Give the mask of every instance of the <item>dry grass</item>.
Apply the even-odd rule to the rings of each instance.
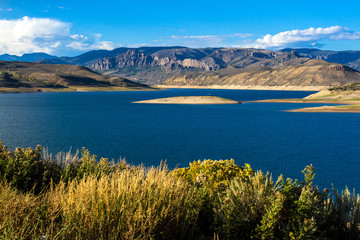
[[[31,193],[24,194],[10,188],[10,186],[4,182],[0,184],[0,239],[32,239],[40,235],[39,231],[42,227],[42,222],[40,217],[41,213],[41,201],[39,197],[34,197]]]
[[[47,202],[54,211],[60,209],[62,213],[62,233],[60,234],[62,239],[183,239],[193,234],[195,230],[195,223],[202,203],[197,202],[196,192],[192,191],[181,181],[171,177],[163,167],[149,169],[147,173],[144,168],[122,170],[110,175],[102,176],[99,180],[95,177],[88,177],[78,181],[74,180],[67,186],[63,181],[46,194]]]

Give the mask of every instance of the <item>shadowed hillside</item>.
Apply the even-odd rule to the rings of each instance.
[[[10,62],[0,61],[0,88],[14,88],[21,89],[25,91],[37,91],[41,88],[46,89],[67,89],[73,87],[100,87],[104,88],[111,87],[136,88],[148,87],[142,84],[136,83],[123,78],[106,76],[94,72],[86,67],[71,65],[48,64],[24,62]]]

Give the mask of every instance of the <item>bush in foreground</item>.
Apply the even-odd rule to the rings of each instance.
[[[0,162],[0,239],[39,239],[44,236],[48,239],[213,239],[280,239],[360,239],[360,196],[346,189],[340,193],[333,189],[333,195],[327,190],[322,191],[312,184],[316,172],[313,166],[307,166],[304,170],[304,182],[280,177],[274,182],[270,174],[252,170],[250,165],[239,166],[232,160],[209,160],[192,162],[188,167],[170,171],[163,165],[156,168],[131,167],[123,163],[111,163],[103,158],[99,160],[83,148],[81,156],[65,154],[63,159],[53,158],[49,155],[40,154],[41,146],[34,149],[16,149],[13,153],[1,144]]]

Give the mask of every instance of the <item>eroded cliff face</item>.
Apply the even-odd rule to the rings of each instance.
[[[211,59],[198,60],[191,58],[179,59],[176,55],[172,56],[166,56],[162,57],[157,55],[148,55],[144,53],[137,50],[131,49],[125,53],[113,57],[109,57],[103,58],[86,65],[95,71],[103,72],[104,71],[108,71],[115,68],[138,67],[151,67],[160,66],[162,70],[167,71],[179,69],[194,68],[201,70],[208,71],[212,71],[220,69],[221,66]]]
[[[319,60],[313,59],[296,66],[285,66],[281,68],[275,68],[271,69],[267,68],[261,68],[249,70],[222,70],[217,72],[209,73],[204,72],[200,73],[182,74],[171,77],[163,82],[162,85],[185,86],[222,86],[227,87],[231,86],[236,87],[273,86],[283,87],[290,86],[308,87],[310,86],[327,87],[338,86],[356,82],[360,82],[360,73],[355,70],[340,64],[335,64]]]

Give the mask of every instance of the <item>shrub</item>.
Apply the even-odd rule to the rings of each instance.
[[[255,228],[260,222],[266,211],[266,207],[270,205],[275,196],[278,189],[279,181],[274,185],[272,178],[269,174],[264,175],[260,170],[254,174],[256,175],[246,178],[235,178],[231,181],[228,188],[224,194],[219,195],[219,205],[216,210],[216,232],[220,235],[221,239],[250,239],[254,234]]]
[[[51,155],[42,153],[42,149],[39,144],[36,149],[28,148],[27,149],[17,148],[12,153],[0,140],[0,178],[4,179],[13,187],[23,192],[28,192],[32,191],[37,194],[49,187],[51,182],[58,184],[61,178],[65,183],[74,179],[80,180],[84,177],[91,176],[101,177],[101,176],[110,174],[118,170],[128,168],[127,164],[123,162],[116,163],[110,162],[106,158],[102,158],[98,161],[96,155],[91,155],[89,150],[83,148],[81,152],[81,159],[76,156],[69,156],[70,153],[63,155],[59,155],[60,159],[53,160]],[[72,161],[65,161],[70,158]]]
[[[60,180],[61,170],[54,162],[41,159],[41,147],[39,144],[35,150],[30,148],[25,149],[17,148],[12,152],[0,142],[0,176],[8,182],[13,187],[21,191],[26,192],[33,191],[37,194],[41,192],[44,188],[48,187],[51,181],[57,182]]]
[[[113,173],[118,170],[122,170],[123,169],[128,168],[127,164],[123,162],[120,162],[116,164],[113,162],[109,162],[107,158],[101,158],[98,162],[97,158],[99,157],[95,155],[91,155],[90,151],[82,147],[81,154],[81,159],[73,161],[64,166],[62,173],[62,179],[66,182],[71,181],[69,180],[75,179],[79,180],[85,177],[90,176],[94,176],[99,177]]]
[[[314,187],[312,182],[315,175],[315,168],[311,165],[306,167],[303,171],[305,177],[305,181],[299,184],[295,181],[288,179],[284,180],[281,175],[279,189],[271,204],[266,205],[266,213],[264,214],[260,224],[256,227],[257,237],[260,239],[313,239],[323,237],[324,233],[322,230],[325,224],[325,219],[323,215],[324,211],[324,205],[326,198],[325,194],[318,190],[318,188]]]
[[[333,188],[334,196],[330,195],[329,196],[326,202],[325,209],[324,217],[327,220],[326,225],[326,231],[328,239],[360,239],[360,196],[353,191],[353,193],[350,192],[348,188],[340,193]]]
[[[226,160],[209,160],[200,161],[202,160],[195,161],[189,164],[189,167],[177,169],[172,172],[173,175],[181,178],[193,185],[196,185],[200,187],[204,187],[212,194],[223,191],[228,185],[228,180],[238,177],[242,178],[252,176],[254,173],[249,164],[245,164],[245,166],[241,167],[235,163],[234,159]]]
[[[200,228],[204,234],[210,236],[216,231],[214,209],[218,208],[219,201],[218,194],[222,194],[229,185],[229,181],[234,178],[248,178],[254,175],[254,172],[248,163],[243,167],[238,166],[233,159],[227,160],[208,160],[200,161],[201,160],[195,161],[189,164],[189,167],[185,168],[175,169],[170,173],[176,177],[183,179],[191,185],[197,188],[203,192],[201,199],[198,200],[202,202],[202,208],[199,216]]]

